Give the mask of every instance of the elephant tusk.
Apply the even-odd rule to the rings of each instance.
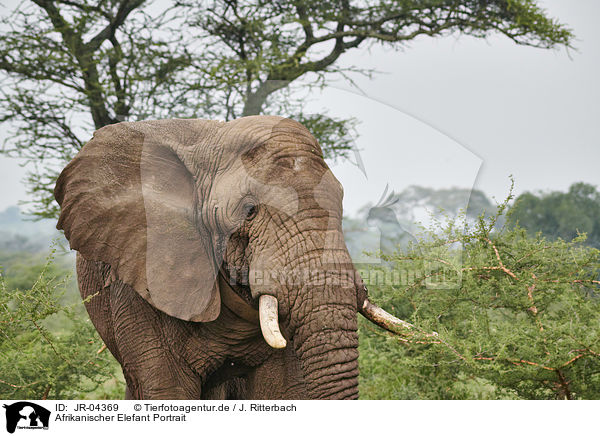
[[[283,337],[279,328],[278,317],[278,303],[276,298],[270,295],[261,295],[259,299],[259,315],[261,331],[266,342],[272,347],[276,349],[281,349],[286,347],[286,339]]]
[[[406,329],[414,329],[413,325],[407,322],[397,318],[387,312],[378,306],[372,303],[366,298],[360,311],[361,314],[370,321],[388,331],[392,333],[399,334],[406,333]]]

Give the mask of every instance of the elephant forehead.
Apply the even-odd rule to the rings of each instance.
[[[226,136],[236,142],[238,153],[234,153],[234,158],[227,166],[231,173],[241,174],[247,182],[238,181],[243,185],[247,184],[250,191],[258,194],[262,203],[270,204],[280,210],[285,210],[288,214],[294,210],[314,208],[337,209],[341,208],[341,187],[324,161],[320,146],[311,133],[299,122],[279,117],[256,116],[239,119],[229,122],[229,130]]]
[[[246,143],[251,146],[263,143],[277,136],[287,136],[299,138],[303,138],[311,142],[316,143],[316,141],[307,128],[298,122],[290,119],[274,116],[250,116],[227,122],[227,130],[229,138],[233,140],[233,142]]]
[[[311,144],[281,140],[281,138],[274,138],[269,141],[255,148],[252,154],[243,156],[241,160],[241,168],[252,182],[254,192],[260,192],[262,197],[277,205],[288,202],[292,197],[288,194],[290,189],[294,191],[298,209],[308,209],[321,208],[329,210],[341,208],[342,191],[341,186],[325,163],[321,155],[316,153]],[[282,192],[276,188],[283,188],[286,192]]]
[[[301,185],[317,185],[325,172],[329,170],[324,161],[320,151],[315,144],[301,138],[284,135],[279,135],[253,147],[245,152],[241,157],[242,163],[249,176],[268,184]]]

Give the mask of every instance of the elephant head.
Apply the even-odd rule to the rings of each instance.
[[[195,323],[211,323],[221,314],[221,294],[228,290],[220,274],[230,279],[241,299],[260,308],[260,323],[265,340],[274,348],[292,347],[298,357],[310,398],[355,398],[358,394],[357,311],[371,307],[366,297],[366,290],[353,267],[342,235],[342,188],[325,163],[320,146],[307,129],[297,122],[279,117],[253,116],[226,122],[199,120],[167,120],[115,124],[100,129],[63,171],[57,181],[55,196],[62,208],[58,226],[85,260],[106,262],[121,281],[129,285],[152,306],[174,318]]]

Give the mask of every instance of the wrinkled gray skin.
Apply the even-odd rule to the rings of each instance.
[[[299,123],[279,117],[254,116],[227,122],[196,120],[171,120],[116,124],[102,128],[62,172],[54,193],[62,209],[58,227],[63,228],[72,248],[78,251],[77,270],[81,297],[95,296],[86,304],[90,317],[108,348],[122,366],[127,385],[127,399],[356,399],[358,395],[357,307],[365,298],[363,287],[354,270],[342,236],[342,188],[324,162],[320,148],[313,136]],[[279,323],[288,347],[279,351],[267,345],[256,322],[221,303],[222,287],[215,278],[219,269],[230,276],[236,293],[255,309],[260,295],[273,294],[279,302]]]

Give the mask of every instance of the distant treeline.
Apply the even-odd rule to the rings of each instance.
[[[394,252],[397,246],[407,247],[409,242],[415,242],[423,231],[432,227],[439,227],[439,223],[451,219],[455,219],[463,210],[467,222],[474,223],[480,215],[495,216],[498,206],[480,190],[460,188],[436,189],[418,186],[412,186],[399,193],[392,193],[380,199],[378,203],[368,204],[361,208],[357,216],[344,217],[344,230],[348,247],[354,258],[359,261],[366,260],[364,251],[390,254]],[[565,192],[525,192],[512,201],[507,215],[501,215],[495,225],[496,229],[506,225],[512,227],[517,224],[526,230],[531,237],[540,232],[552,241],[560,238],[568,242],[583,232],[587,235],[586,244],[600,249],[600,193],[595,186],[583,183],[575,183]]]

